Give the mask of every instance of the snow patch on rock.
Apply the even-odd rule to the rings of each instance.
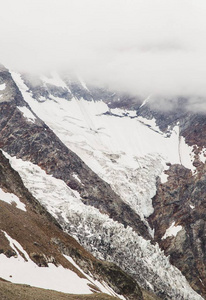
[[[206,148],[203,148],[199,155],[199,158],[201,162],[205,163],[206,159]]]
[[[4,83],[2,84],[0,84],[0,91],[1,91],[5,90],[6,86],[6,84]]]
[[[7,258],[4,254],[0,254],[0,262],[1,266],[0,271],[0,277],[10,281],[14,283],[27,284],[37,287],[41,288],[50,289],[66,293],[79,294],[93,294],[88,284],[92,283],[98,287],[102,292],[112,295],[115,295],[114,291],[108,289],[102,284],[96,280],[84,273],[78,265],[70,258],[65,256],[74,266],[78,268],[81,273],[85,276],[85,278],[81,278],[74,272],[61,266],[58,267],[51,263],[48,263],[49,267],[39,267],[32,261],[27,253],[23,248],[16,240],[12,238],[4,231],[3,232],[9,243],[12,249],[17,253],[17,257]],[[24,257],[20,254],[23,253]]]
[[[186,144],[185,139],[183,136],[180,136],[179,151],[180,157],[180,161],[183,166],[191,170],[193,174],[196,172],[196,169],[194,165],[193,167],[194,157],[193,147],[190,146]]]
[[[115,297],[118,297],[119,299],[126,300],[125,297],[114,292],[113,289],[108,286],[105,282],[101,283],[98,281],[94,279],[83,271],[75,262],[70,256],[64,255],[64,257],[78,269],[84,276],[90,280],[92,284],[96,286],[104,293],[109,294]]]
[[[160,180],[162,184],[167,182],[168,178],[168,174],[165,173],[165,171],[169,169],[169,166],[165,163],[167,162],[163,162],[163,166],[164,165],[162,173],[159,175],[160,179]]]
[[[175,225],[175,223],[174,221],[171,225],[166,231],[163,237],[162,236],[162,240],[167,238],[168,237],[176,237],[177,233],[182,230],[182,226],[180,225]]]
[[[17,107],[23,114],[26,119],[30,122],[34,123],[36,119],[36,118],[32,112],[25,106],[22,107],[18,106]]]
[[[0,200],[1,200],[9,204],[13,204],[14,203],[18,209],[20,209],[24,211],[26,211],[26,207],[24,203],[21,202],[19,198],[15,195],[11,193],[8,193],[4,192],[0,187]]]
[[[73,174],[72,176],[79,182],[81,183],[81,181],[77,174]]]
[[[146,98],[145,99],[140,106],[140,108],[144,106],[149,100],[151,97],[151,95],[150,95]]]

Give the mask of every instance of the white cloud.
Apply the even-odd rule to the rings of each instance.
[[[206,96],[206,87],[205,83],[206,73],[205,67],[206,63],[206,2],[202,0],[88,0],[30,0],[6,1],[0,0],[1,9],[0,14],[0,34],[1,38],[0,59],[3,64],[22,70],[40,71],[47,69],[62,69],[66,68],[73,69],[89,80],[109,85],[110,87],[128,91],[134,94],[142,94],[147,95],[153,93],[168,95],[177,95],[177,94]]]

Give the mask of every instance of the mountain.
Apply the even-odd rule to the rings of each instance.
[[[165,111],[160,111],[151,95],[146,99],[137,98],[84,83],[80,78],[65,74],[34,75],[11,72],[2,66],[0,71],[0,146],[2,150],[0,163],[1,247],[0,261],[4,267],[0,273],[0,277],[15,283],[22,283],[72,293],[87,293],[98,289],[103,292],[125,299],[156,299],[202,299],[206,298],[205,257],[205,145],[204,130],[206,119],[204,115],[191,113],[187,109],[187,99],[180,98],[168,100],[172,107]],[[45,284],[39,285],[38,279],[46,275]],[[72,290],[67,280],[75,282],[76,287]],[[28,279],[28,273],[35,274],[33,280]]]

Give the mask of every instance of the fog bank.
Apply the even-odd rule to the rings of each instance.
[[[134,95],[146,96],[153,94],[168,96],[189,96],[195,100],[198,95],[202,100],[206,95],[206,86],[205,82],[206,74],[206,1],[178,0],[100,0],[36,0],[0,1],[1,6],[0,15],[0,34],[1,38],[0,57],[0,62],[10,68],[28,72],[42,72],[50,70],[63,71],[67,70],[76,72],[86,81],[93,83],[107,86],[112,89],[129,92]]]

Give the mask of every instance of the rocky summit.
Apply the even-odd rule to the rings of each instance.
[[[205,134],[206,118],[204,114],[191,112],[188,108],[186,98],[166,99],[170,104],[168,110],[161,110],[156,104],[156,99],[151,95],[145,99],[91,85],[68,73],[57,73],[33,75],[26,73],[21,74],[0,65],[0,252],[0,295],[6,299],[46,299],[50,297],[57,299],[77,299],[69,294],[81,294],[78,299],[169,299],[185,300],[206,299],[205,236],[206,216],[206,185],[205,174],[206,146]],[[12,288],[21,298],[10,296]]]

